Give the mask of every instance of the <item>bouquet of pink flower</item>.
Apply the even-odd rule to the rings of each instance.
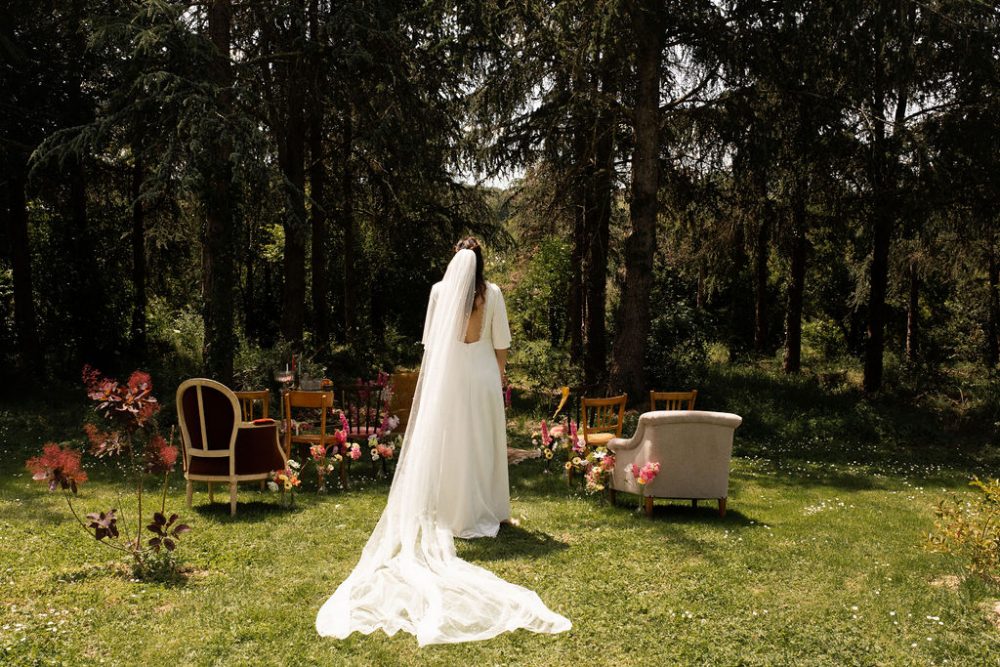
[[[554,451],[560,447],[560,438],[565,434],[565,427],[562,425],[556,425],[550,430],[547,422],[543,419],[540,425],[540,431],[533,434],[532,439],[532,444],[539,449],[540,453],[546,460],[545,469],[548,473],[550,463],[554,456]]]
[[[578,433],[578,426],[576,422],[570,421],[569,425],[570,439],[570,444],[572,451],[578,455],[583,455],[586,451],[586,443],[584,437]]]
[[[633,463],[628,469],[636,483],[641,486],[645,486],[654,480],[660,471],[660,464],[657,462],[648,462],[641,467]]]

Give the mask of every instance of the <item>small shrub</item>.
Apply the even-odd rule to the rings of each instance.
[[[79,486],[88,479],[81,465],[81,452],[52,443],[45,444],[42,455],[27,460],[26,466],[35,481],[47,483],[50,491],[61,488],[72,515],[84,529],[100,543],[127,556],[130,560],[134,577],[146,579],[170,579],[179,573],[173,554],[181,535],[191,530],[189,526],[178,522],[178,514],[166,515],[165,508],[168,479],[177,462],[180,451],[158,434],[155,417],[161,406],[153,394],[152,380],[147,373],[135,371],[124,384],[103,376],[96,370],[85,365],[82,378],[99,420],[83,425],[90,444],[90,452],[94,457],[117,459],[128,481],[135,485],[137,504],[134,533],[129,531],[119,508],[85,514],[82,519],[72,503]],[[144,481],[147,475],[163,476],[159,511],[153,512],[151,523],[145,524],[143,513]]]
[[[936,531],[928,537],[929,546],[934,550],[949,553],[961,559],[970,574],[977,576],[996,586],[1000,586],[1000,480],[996,479],[984,481],[974,478],[969,484],[982,493],[972,502],[953,495],[940,501],[935,512],[937,519],[935,523]]]
[[[802,344],[805,352],[814,354],[828,360],[836,358],[847,348],[847,343],[842,331],[832,319],[824,318],[806,321],[802,325]]]

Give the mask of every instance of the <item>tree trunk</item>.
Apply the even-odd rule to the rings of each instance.
[[[987,336],[987,364],[989,369],[996,369],[1000,359],[1000,262],[997,257],[995,239],[990,237],[988,248],[988,280],[989,298]]]
[[[644,369],[650,317],[650,296],[653,284],[659,181],[659,109],[660,68],[662,45],[662,32],[659,19],[659,3],[654,0],[641,0],[632,7],[634,28],[637,40],[636,51],[638,86],[634,120],[635,143],[632,159],[632,193],[630,207],[632,231],[626,243],[625,256],[625,280],[619,308],[619,325],[614,343],[611,382],[613,388],[624,391],[635,398],[641,396],[646,387]]]
[[[585,317],[584,310],[584,263],[586,255],[586,178],[583,173],[578,173],[574,179],[573,240],[571,255],[571,277],[568,310],[570,333],[570,356],[573,363],[581,363],[583,359],[584,337],[583,339]],[[583,131],[578,128],[577,133],[578,144]],[[579,160],[585,153],[578,150],[577,159]]]
[[[300,345],[303,339],[306,292],[306,237],[307,223],[305,207],[305,154],[306,134],[304,104],[303,65],[301,55],[296,55],[288,64],[286,72],[287,106],[283,140],[284,146],[279,157],[283,174],[285,178],[286,208],[284,218],[285,239],[283,265],[285,277],[282,308],[282,336],[296,347]],[[295,49],[301,49],[303,40],[297,38],[291,46]],[[300,28],[305,30],[304,20]]]
[[[759,208],[763,217],[759,222],[756,247],[756,254],[754,260],[754,280],[755,296],[754,315],[755,319],[754,334],[754,351],[759,354],[765,353],[767,345],[767,303],[768,261],[770,252],[771,220],[771,210],[764,201]]]
[[[793,374],[801,371],[801,332],[804,286],[808,249],[805,193],[800,191],[795,194],[792,213],[793,233],[787,301],[783,369],[785,373]]]
[[[870,287],[864,369],[864,391],[869,392],[877,391],[882,387],[883,369],[885,307],[885,299],[887,290],[889,255],[893,222],[892,213],[886,204],[878,205],[875,214],[873,252],[870,273]]]
[[[348,344],[352,344],[358,339],[357,284],[356,239],[356,223],[354,218],[353,183],[354,178],[352,165],[353,141],[353,130],[352,105],[348,103],[344,118],[342,158],[343,162],[342,179],[342,188],[343,203],[341,224],[343,231],[343,300],[345,337]]]
[[[919,279],[916,261],[911,259],[908,269],[909,289],[907,315],[906,346],[906,357],[909,362],[915,362],[917,357],[918,314],[919,304]]]
[[[326,256],[327,252],[326,175],[323,145],[323,103],[321,67],[318,55],[313,62],[313,89],[309,115],[309,144],[310,162],[309,173],[311,206],[312,298],[313,315],[315,324],[315,345],[318,350],[329,344],[329,300]],[[318,52],[320,44],[320,33],[317,0],[311,0],[309,12],[311,38]]]
[[[75,351],[79,358],[93,363],[98,362],[99,346],[96,330],[99,325],[101,299],[93,266],[93,254],[89,237],[87,203],[87,188],[81,157],[74,156],[69,162],[68,169],[70,219],[68,243],[74,267],[68,275],[73,284],[68,285],[71,337],[75,342]]]
[[[211,147],[205,196],[205,221],[203,242],[204,356],[206,369],[210,376],[226,384],[232,382],[235,339],[233,328],[235,263],[233,251],[234,223],[231,182],[232,176],[230,161],[232,146],[227,136],[219,136]],[[210,77],[220,90],[218,104],[222,113],[229,113],[232,100],[231,92],[232,76],[229,54],[232,11],[230,0],[213,0],[208,10],[210,38],[217,52],[211,66]]]
[[[25,191],[27,167],[24,161],[16,158],[8,161],[7,201],[1,210],[6,208],[7,218],[7,233],[10,244],[13,288],[15,333],[17,337],[17,347],[19,370],[29,379],[42,370],[41,354],[33,296],[31,257],[28,233],[28,216]]]
[[[586,344],[584,352],[584,369],[585,383],[588,388],[596,388],[606,383],[607,375],[607,355],[606,308],[608,258],[614,177],[614,143],[615,113],[607,102],[602,102],[597,113],[596,138],[593,171],[590,183],[592,208],[586,216],[588,244],[587,279],[585,292],[586,306]],[[612,54],[606,54],[602,63],[601,94],[604,100],[614,99],[616,92],[615,65]]]
[[[875,81],[873,100],[874,129],[872,139],[874,212],[873,249],[870,276],[870,288],[863,385],[866,392],[875,392],[881,389],[883,377],[884,333],[890,247],[895,220],[895,197],[897,190],[897,152],[886,140],[886,128],[891,121],[894,136],[902,131],[905,121],[908,98],[908,83],[904,78],[894,82],[896,101],[894,118],[886,118],[880,81]],[[901,2],[898,7],[899,13],[900,60],[910,62],[913,36],[912,26],[915,20],[915,2]],[[878,41],[883,44],[891,38],[880,33]],[[905,76],[907,68],[897,68]],[[891,11],[887,5],[883,11]]]
[[[136,144],[133,148],[135,152],[131,187],[132,209],[132,232],[131,236],[132,256],[133,306],[131,333],[131,340],[133,352],[139,360],[145,357],[147,346],[147,338],[146,309],[147,305],[146,284],[145,231],[144,208],[140,198],[144,172],[140,146]]]

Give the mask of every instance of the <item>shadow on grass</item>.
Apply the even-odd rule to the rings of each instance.
[[[230,506],[228,500],[221,502],[217,500],[211,503],[206,499],[201,503],[194,503],[192,509],[196,513],[202,517],[214,519],[221,523],[253,523],[269,520],[278,515],[294,513],[304,509],[303,504],[298,502],[290,507],[281,506],[276,498],[270,501],[253,500],[247,501],[238,500],[235,517],[230,515]]]
[[[503,524],[496,538],[480,538],[469,540],[456,540],[458,553],[462,559],[484,561],[501,560],[513,557],[539,557],[569,548],[567,544],[542,531],[530,531],[518,526]]]
[[[655,499],[652,517],[645,517],[637,496],[630,496],[619,493],[616,503],[611,509],[623,512],[633,512],[643,515],[643,518],[656,522],[668,522],[673,525],[684,524],[696,524],[710,528],[714,526],[720,529],[726,529],[736,526],[747,526],[761,522],[743,513],[740,509],[728,508],[725,516],[720,516],[715,501],[700,500],[697,508],[693,507],[690,500],[668,499]]]

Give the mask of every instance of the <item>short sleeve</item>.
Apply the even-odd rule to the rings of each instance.
[[[504,298],[499,288],[495,286],[495,293],[497,302],[493,311],[493,315],[491,325],[491,331],[493,346],[496,350],[509,349],[512,340]]]
[[[438,291],[439,282],[432,287],[432,288],[427,309],[425,322],[422,339],[421,341],[425,348],[427,347],[431,334],[431,325],[436,304]]]

